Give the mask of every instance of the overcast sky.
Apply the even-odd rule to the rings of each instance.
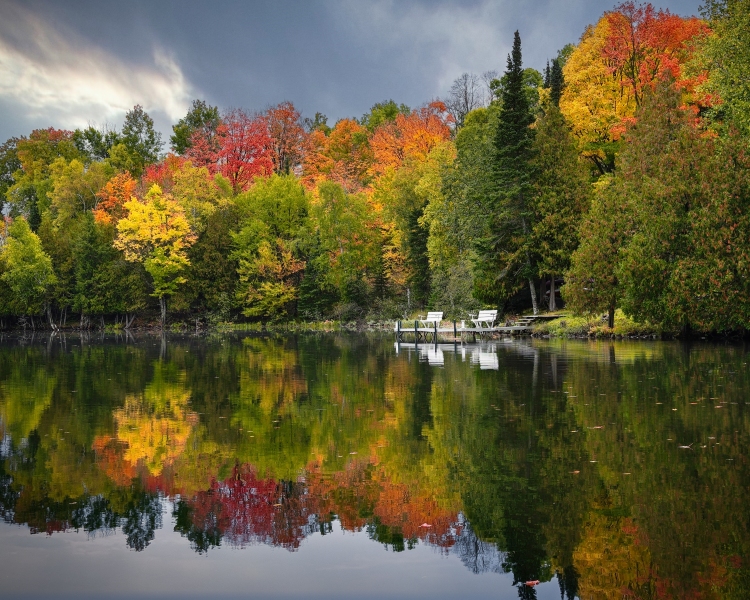
[[[0,0],[0,140],[27,134],[36,127],[75,128],[89,124],[121,126],[125,112],[140,103],[154,119],[166,142],[173,123],[185,115],[192,99],[201,98],[221,108],[240,107],[254,111],[290,99],[305,116],[326,113],[330,123],[347,116],[360,117],[376,102],[390,98],[413,107],[446,94],[453,80],[463,72],[503,71],[515,29],[521,31],[524,65],[540,69],[565,43],[576,43],[587,24],[593,23],[616,3],[598,0],[347,0],[224,0],[220,2],[132,0]],[[662,0],[654,5],[682,15],[696,15],[702,0]]]

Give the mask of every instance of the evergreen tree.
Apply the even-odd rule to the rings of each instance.
[[[534,145],[535,155],[531,163],[534,168],[533,201],[535,220],[532,233],[532,246],[537,257],[538,275],[550,277],[549,311],[557,310],[555,296],[555,277],[561,275],[569,268],[571,255],[578,245],[578,228],[583,215],[588,211],[590,200],[590,187],[587,169],[580,159],[576,142],[564,117],[555,105],[550,105],[543,116],[537,121]]]
[[[477,294],[483,301],[498,303],[503,298],[518,290],[523,281],[528,281],[534,313],[538,312],[537,300],[533,278],[535,271],[530,243],[530,236],[533,226],[533,209],[531,201],[531,179],[534,135],[530,126],[534,121],[522,63],[520,35],[516,30],[512,52],[508,57],[507,70],[502,80],[501,97],[501,107],[494,142],[495,155],[492,170],[494,180],[490,192],[492,204],[485,233],[479,241],[477,251]]]
[[[564,77],[562,67],[560,63],[560,59],[557,58],[552,60],[552,66],[549,75],[550,98],[554,106],[559,107],[560,99],[561,98],[564,85]]]
[[[14,173],[21,168],[21,163],[18,157],[17,150],[18,137],[9,139],[0,146],[0,213],[2,213],[8,189],[15,183]]]

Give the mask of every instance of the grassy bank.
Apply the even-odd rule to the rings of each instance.
[[[576,316],[562,312],[558,318],[535,326],[532,334],[537,337],[576,338],[645,338],[660,338],[666,335],[671,336],[672,332],[665,332],[658,327],[647,323],[639,323],[626,316],[619,308],[615,314],[615,320],[613,329],[608,327],[606,316]]]

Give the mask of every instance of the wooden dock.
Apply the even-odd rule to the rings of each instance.
[[[526,316],[519,319],[511,326],[476,327],[467,327],[464,322],[452,321],[450,327],[436,324],[430,327],[420,326],[419,321],[397,321],[394,328],[397,340],[402,342],[409,338],[415,341],[436,342],[441,338],[453,341],[463,341],[465,335],[471,335],[474,342],[477,336],[481,339],[486,339],[494,334],[510,336],[530,334],[536,322],[557,318],[557,316],[537,315],[535,316]]]

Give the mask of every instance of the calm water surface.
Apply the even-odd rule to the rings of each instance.
[[[0,340],[0,597],[70,598],[457,598],[750,598],[750,511],[748,449],[750,434],[750,353],[742,346],[515,341],[480,345],[396,346],[390,337],[308,335],[299,337],[39,338]]]

